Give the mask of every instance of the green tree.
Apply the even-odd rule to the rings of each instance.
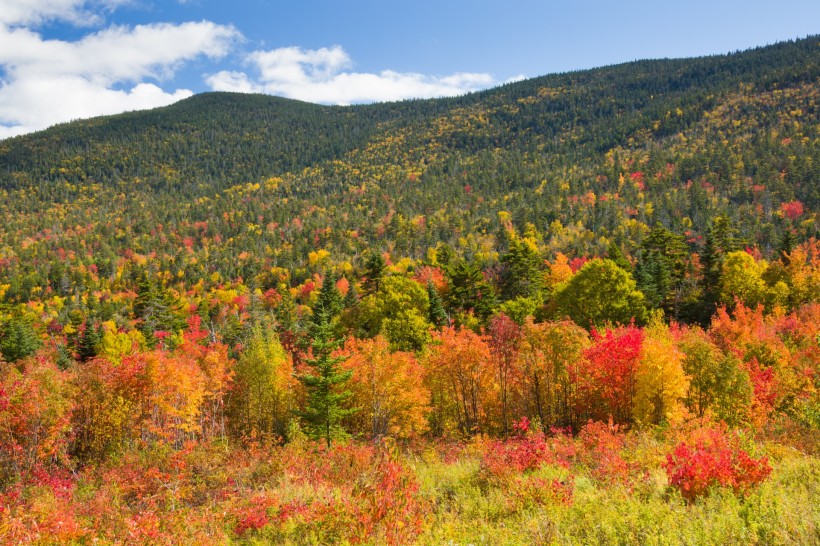
[[[102,329],[101,325],[92,322],[86,318],[78,333],[77,344],[77,355],[80,361],[86,361],[97,356],[102,339]]]
[[[305,410],[295,412],[303,421],[307,435],[316,440],[324,440],[329,448],[333,439],[345,437],[347,432],[339,425],[344,418],[355,413],[356,409],[345,407],[345,403],[352,395],[351,391],[344,388],[352,376],[352,371],[341,370],[339,364],[347,358],[333,355],[334,351],[341,347],[343,341],[333,338],[333,329],[328,311],[320,307],[317,311],[312,333],[311,356],[305,360],[306,365],[311,368],[313,372],[297,375],[297,379],[305,388],[307,395]]]
[[[366,295],[372,294],[378,291],[380,287],[382,278],[386,270],[386,263],[384,258],[380,252],[374,250],[370,252],[365,265],[365,276],[362,282],[362,286],[363,290]]]
[[[724,303],[732,307],[736,298],[748,306],[753,307],[759,303],[763,303],[766,297],[767,288],[762,276],[768,266],[764,261],[758,262],[751,255],[744,251],[736,251],[727,254],[723,263],[720,286],[720,299]]]
[[[448,305],[450,309],[468,312],[472,311],[482,319],[488,318],[496,308],[496,295],[493,286],[486,280],[480,267],[475,263],[461,260],[447,268],[449,284],[448,299]]]
[[[643,295],[636,287],[636,283],[627,272],[608,259],[595,259],[588,262],[573,276],[557,288],[555,297],[556,313],[559,317],[568,316],[577,324],[586,328],[594,327],[599,328],[609,323],[626,324],[633,320],[639,323],[644,322],[646,314]]]
[[[632,265],[626,257],[619,245],[613,241],[611,241],[607,248],[606,257],[614,262],[623,269],[628,272],[632,272],[633,268]]]
[[[276,434],[285,437],[293,401],[292,370],[291,359],[281,344],[275,332],[269,327],[257,324],[253,329],[246,346],[236,361],[235,370],[235,395],[230,398],[228,409],[234,429],[241,435]]]
[[[381,333],[387,338],[393,350],[416,351],[422,349],[430,339],[429,330],[430,324],[427,319],[430,305],[428,293],[422,285],[412,279],[398,275],[384,277],[377,292],[363,298],[358,306],[345,316],[345,324],[352,329],[358,338],[372,338]]]
[[[337,286],[338,277],[328,272],[324,277],[317,301],[313,309],[314,315],[314,323],[317,319],[318,315],[318,309],[324,309],[328,314],[332,321],[340,314],[344,307],[343,298]]]
[[[661,308],[670,316],[677,317],[681,301],[681,289],[686,271],[688,254],[684,238],[657,224],[641,244],[639,259],[635,274],[637,286],[645,295],[648,307]]]
[[[30,322],[18,316],[13,316],[0,326],[0,352],[6,362],[15,362],[33,354],[42,344]]]
[[[444,308],[443,301],[435,287],[431,281],[428,281],[427,289],[429,304],[428,319],[436,328],[446,325],[449,321],[447,314]]]
[[[680,344],[680,349],[684,355],[682,363],[684,371],[691,380],[686,399],[686,403],[690,410],[699,417],[704,417],[709,411],[717,418],[732,426],[742,425],[748,421],[752,401],[753,391],[748,373],[743,369],[739,360],[733,354],[724,354],[702,329],[696,327],[686,330]]]
[[[543,261],[538,253],[534,240],[515,237],[510,240],[508,250],[500,259],[502,267],[500,283],[500,295],[502,300],[506,301],[521,297],[528,298],[538,297],[543,287],[543,275],[541,267]]]
[[[699,316],[701,323],[707,323],[714,312],[716,304],[720,299],[720,290],[722,281],[723,263],[727,254],[737,249],[738,243],[730,220],[724,216],[719,216],[714,219],[707,232],[705,238],[704,247],[701,253],[702,273],[701,281],[703,308]]]
[[[148,344],[152,346],[156,343],[155,333],[159,331],[174,333],[182,328],[183,323],[176,310],[176,303],[171,295],[165,288],[151,280],[143,271],[138,278],[137,296],[133,305],[133,313],[138,328],[144,336]]]

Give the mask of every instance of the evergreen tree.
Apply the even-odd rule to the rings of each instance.
[[[513,238],[509,244],[509,249],[501,258],[502,270],[500,288],[501,300],[509,300],[521,297],[530,298],[538,296],[543,286],[541,266],[542,260],[538,253],[534,243],[531,239]]]
[[[485,319],[491,315],[496,308],[497,300],[494,287],[485,280],[482,270],[476,263],[471,263],[462,259],[447,269],[450,289],[448,295],[448,305],[450,309],[468,312],[472,311],[480,318]]]
[[[343,305],[345,309],[353,309],[359,304],[360,300],[358,292],[354,281],[349,281],[349,286],[348,291],[344,298]]]
[[[688,256],[687,249],[684,238],[657,224],[641,244],[640,258],[634,274],[639,289],[643,292],[650,307],[661,308],[670,316],[677,318],[679,310],[681,297],[681,286],[685,276]]]
[[[77,344],[77,355],[79,360],[84,362],[93,358],[98,355],[98,348],[102,338],[102,328],[97,324],[87,319],[81,327],[78,333]]]
[[[343,389],[352,376],[352,371],[339,370],[339,364],[347,358],[343,356],[333,356],[332,353],[342,345],[342,341],[333,337],[333,328],[328,311],[320,307],[316,313],[316,319],[312,330],[311,357],[304,361],[313,371],[297,376],[297,380],[305,387],[307,398],[304,410],[295,412],[303,421],[308,435],[315,440],[324,440],[329,448],[333,438],[345,437],[346,433],[340,424],[343,418],[355,413],[356,409],[344,407],[346,402],[352,395],[351,391]]]
[[[784,231],[778,250],[778,254],[781,261],[784,265],[789,265],[789,254],[793,251],[796,244],[796,239],[795,232],[790,224]]]
[[[371,251],[365,265],[365,277],[362,282],[362,286],[365,294],[369,295],[378,291],[380,287],[381,281],[386,269],[386,263],[381,253],[377,251]]]
[[[172,333],[182,328],[182,322],[175,312],[175,303],[168,292],[149,279],[146,273],[142,272],[139,277],[137,295],[133,305],[133,314],[138,323],[138,328],[144,336],[147,342],[152,345],[156,343],[155,332],[162,331]]]
[[[40,347],[41,343],[34,329],[30,323],[17,316],[13,316],[0,327],[0,353],[6,361],[12,363],[31,355]]]
[[[632,272],[632,265],[624,254],[620,246],[613,241],[611,241],[606,252],[607,258],[611,260],[627,272]]]
[[[708,323],[720,298],[719,292],[722,281],[722,269],[726,254],[737,249],[738,244],[729,219],[724,216],[719,216],[714,219],[706,234],[701,257],[702,270],[701,285],[702,294],[699,312],[695,314],[694,318],[704,325]]]
[[[428,321],[438,328],[448,323],[448,317],[443,305],[443,301],[432,282],[428,281],[427,286],[427,290],[429,302]]]
[[[332,322],[336,316],[340,314],[344,307],[343,298],[337,286],[338,277],[328,272],[324,277],[318,299],[313,309],[313,320],[315,323],[319,314],[319,309],[324,309],[328,314]]]

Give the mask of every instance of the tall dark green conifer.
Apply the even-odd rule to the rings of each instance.
[[[183,322],[174,310],[175,304],[170,294],[161,286],[151,280],[145,272],[141,272],[138,280],[137,295],[133,305],[133,314],[138,323],[137,327],[145,337],[148,343],[152,345],[156,344],[155,332],[162,331],[173,333],[182,328]]]
[[[102,339],[102,327],[89,319],[87,319],[81,327],[78,333],[77,344],[77,355],[80,361],[87,361],[98,355],[98,348]]]
[[[438,328],[448,323],[448,317],[443,305],[443,301],[435,287],[431,281],[428,281],[427,286],[427,290],[429,302],[428,319],[432,324]]]
[[[40,347],[41,342],[30,322],[18,316],[14,316],[0,326],[0,353],[7,362],[15,362],[32,354]]]
[[[379,289],[381,281],[386,269],[386,263],[381,253],[375,250],[370,252],[365,265],[365,276],[362,282],[362,287],[365,295],[375,294]]]
[[[541,268],[543,261],[534,247],[526,240],[514,238],[509,241],[509,249],[500,259],[502,270],[500,288],[500,295],[502,300],[509,300],[521,297],[537,297],[543,286],[543,274]]]
[[[678,318],[682,296],[682,283],[685,277],[688,258],[688,252],[684,238],[674,233],[660,225],[656,225],[641,244],[639,259],[634,276],[639,289],[643,292],[650,307],[662,308],[668,316]]]
[[[331,273],[325,273],[318,299],[313,309],[314,323],[319,315],[319,309],[324,309],[330,317],[331,322],[340,314],[344,307],[343,298],[337,286],[338,277]]]
[[[357,409],[346,407],[346,402],[353,394],[344,388],[346,384],[352,376],[353,371],[342,371],[338,365],[347,358],[343,356],[333,356],[333,352],[342,345],[342,341],[334,337],[329,313],[323,308],[318,308],[316,314],[312,330],[311,357],[304,361],[313,371],[296,376],[307,392],[307,399],[304,410],[295,412],[303,421],[308,436],[316,440],[324,440],[329,448],[334,438],[343,438],[348,434],[341,426],[342,419],[354,413]]]

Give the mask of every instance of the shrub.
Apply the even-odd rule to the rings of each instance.
[[[729,487],[737,494],[745,495],[754,487],[766,479],[772,471],[765,456],[755,460],[740,444],[740,437],[727,431],[726,426],[697,428],[668,455],[664,465],[670,484],[680,490],[683,497],[689,501],[708,494],[709,490],[716,486]]]

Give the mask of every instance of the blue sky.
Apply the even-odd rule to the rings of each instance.
[[[652,2],[636,1],[415,0],[411,2],[356,0],[0,0],[0,138],[20,134],[72,119],[164,105],[199,92],[215,90],[262,92],[322,103],[343,104],[458,94],[497,85],[514,79],[649,58],[694,56],[727,52],[820,33],[820,4],[817,0]]]

